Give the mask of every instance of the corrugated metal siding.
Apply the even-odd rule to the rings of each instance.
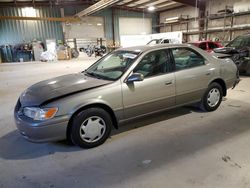
[[[59,40],[63,40],[63,34],[62,27],[60,22],[39,21],[21,20],[0,20],[0,44],[14,44],[24,42],[28,42],[34,39],[40,40],[44,42],[46,39],[53,38]],[[114,22],[115,28],[115,40],[119,42],[119,17],[130,17],[141,18],[143,17],[143,13],[129,11],[119,10],[115,10],[115,18]],[[113,40],[112,29],[112,9],[106,9],[94,15],[96,16],[103,16],[105,24],[105,36],[107,40]],[[60,17],[60,9],[58,8],[41,7],[41,8],[36,7],[36,13],[38,17]],[[8,8],[0,8],[0,15],[11,16],[23,16],[22,8],[14,7],[10,7]],[[82,10],[87,7],[83,6],[78,6],[76,7],[65,7],[65,16],[71,16]],[[144,14],[144,18],[152,18],[152,24],[153,26],[157,24],[156,20],[157,18],[152,14]],[[152,32],[155,33],[154,29]],[[100,36],[96,36],[97,38]]]
[[[25,20],[0,20],[0,44],[15,44],[19,43],[32,41],[34,39],[40,40],[44,42],[48,39],[54,38],[58,40],[63,40],[63,34],[62,27],[60,22],[39,21]],[[43,7],[41,8],[35,8],[37,17],[60,17],[60,10],[56,8]],[[26,16],[23,13],[22,8],[12,7],[7,8],[0,8],[0,14],[4,16]]]

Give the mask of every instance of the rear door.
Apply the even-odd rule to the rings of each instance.
[[[170,58],[169,51],[164,49],[165,50],[158,50],[147,53],[133,70],[133,73],[140,73],[144,75],[144,80],[136,82],[128,83],[122,83],[123,100],[124,108],[124,114],[126,119],[157,111],[174,106],[175,104],[175,76],[173,72],[173,67],[171,63]]]
[[[210,69],[210,63],[207,64],[203,56],[198,53],[192,49],[187,47],[183,48],[172,48],[173,61],[175,62],[176,92],[176,104],[178,105],[192,102],[199,101],[202,97],[211,79],[213,69]]]

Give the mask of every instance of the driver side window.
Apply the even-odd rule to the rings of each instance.
[[[146,78],[152,76],[154,76],[166,73],[170,71],[170,69],[168,61],[168,55],[166,50],[159,50],[157,51],[151,52],[145,55],[138,65],[135,68],[133,72],[136,73],[141,73]]]

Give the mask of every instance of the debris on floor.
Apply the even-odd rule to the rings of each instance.
[[[233,161],[232,161],[230,157],[226,155],[225,154],[222,158],[223,161],[230,164],[230,165],[235,167],[242,168],[239,164]]]

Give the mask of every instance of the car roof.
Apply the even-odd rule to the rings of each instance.
[[[119,48],[118,51],[128,51],[141,52],[145,52],[149,51],[154,50],[165,48],[172,48],[185,47],[189,47],[192,45],[190,44],[156,44],[152,45],[147,45],[139,46],[129,47],[123,48]]]

